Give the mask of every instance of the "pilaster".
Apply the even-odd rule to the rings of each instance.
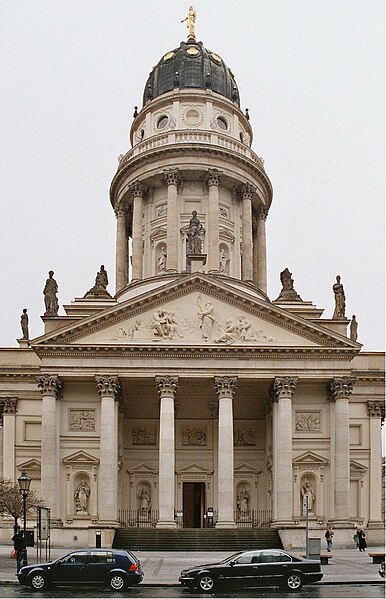
[[[237,377],[228,377],[215,377],[214,382],[214,388],[218,397],[218,457],[217,478],[218,500],[218,517],[217,528],[227,528],[236,526],[234,519],[234,464],[233,431],[233,397],[236,387],[237,381]]]
[[[276,524],[284,525],[292,523],[293,513],[293,476],[292,453],[292,400],[297,384],[297,377],[279,377],[274,380],[271,392],[273,403],[273,504],[273,519]]]
[[[17,399],[16,397],[4,397],[0,399],[0,412],[2,415],[2,453],[3,471],[2,476],[4,479],[15,480],[16,478],[15,465],[15,434]]]
[[[137,181],[130,185],[129,190],[133,196],[133,213],[132,236],[132,280],[138,280],[142,279],[143,267],[143,200],[145,189],[144,185],[141,182]]]
[[[177,202],[178,186],[181,182],[181,178],[179,169],[168,169],[164,171],[164,179],[167,185],[167,257],[167,270],[171,272],[178,272],[178,207]]]
[[[175,411],[174,401],[176,392],[178,388],[178,377],[168,376],[157,376],[155,380],[160,399],[159,457],[159,519],[157,525],[158,528],[176,528],[176,522],[174,517],[175,495]]]
[[[355,379],[347,377],[335,378],[331,381],[329,386],[330,394],[330,399],[335,405],[335,430],[334,447],[335,451],[334,470],[334,515],[333,520],[335,524],[346,524],[349,519],[349,500],[350,478],[350,461],[349,438],[349,398],[352,393],[353,387],[355,383]]]
[[[121,389],[119,378],[116,376],[105,375],[96,377],[96,384],[98,392],[100,396],[100,454],[98,503],[99,523],[104,525],[117,526],[117,513],[118,507],[117,503],[118,485],[118,401]]]
[[[51,519],[54,521],[60,521],[60,422],[60,410],[59,401],[62,384],[58,376],[54,375],[46,375],[38,378],[38,387],[42,395],[42,420],[41,453],[42,457],[41,464],[41,493],[45,500],[47,506],[51,511]]]
[[[217,169],[209,169],[206,179],[209,191],[208,206],[208,272],[219,272],[219,195],[220,173]]]
[[[368,401],[367,404],[368,415],[370,419],[370,467],[369,471],[370,483],[370,499],[369,522],[369,526],[383,528],[382,515],[382,465],[381,440],[381,425],[385,418],[385,405],[383,401]]]

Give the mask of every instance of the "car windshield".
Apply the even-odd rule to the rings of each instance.
[[[219,563],[226,563],[235,559],[239,556],[240,556],[242,552],[238,552],[220,561]]]

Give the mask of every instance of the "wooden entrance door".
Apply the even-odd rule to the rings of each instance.
[[[205,500],[205,482],[183,482],[183,528],[202,528],[204,524]]]

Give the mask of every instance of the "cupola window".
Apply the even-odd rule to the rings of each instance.
[[[225,118],[221,116],[219,117],[217,117],[216,122],[218,127],[223,130],[225,131],[228,130],[228,124]]]
[[[169,121],[169,119],[167,115],[163,115],[159,117],[157,121],[157,128],[160,129],[164,129],[167,125]]]

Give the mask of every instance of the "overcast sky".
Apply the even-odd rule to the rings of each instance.
[[[357,314],[359,339],[367,351],[384,349],[384,1],[377,0],[195,0],[197,39],[222,56],[237,78],[243,109],[248,106],[254,133],[253,150],[264,158],[266,171],[273,184],[274,200],[267,220],[269,297],[275,299],[281,289],[279,273],[287,266],[293,274],[296,289],[303,299],[325,308],[324,317],[332,317],[334,302],[331,286],[340,273],[347,297],[347,315]],[[149,72],[164,54],[186,39],[187,29],[180,21],[187,15],[189,2],[178,0],[1,0],[0,41],[1,56],[0,83],[0,204],[2,275],[0,303],[0,345],[17,346],[22,308],[28,307],[31,338],[43,334],[43,288],[48,270],[55,270],[61,306],[84,294],[94,283],[96,273],[103,262],[109,273],[113,292],[115,260],[115,217],[109,202],[109,185],[117,167],[117,157],[129,149],[128,136],[134,105],[141,106],[142,93]]]

